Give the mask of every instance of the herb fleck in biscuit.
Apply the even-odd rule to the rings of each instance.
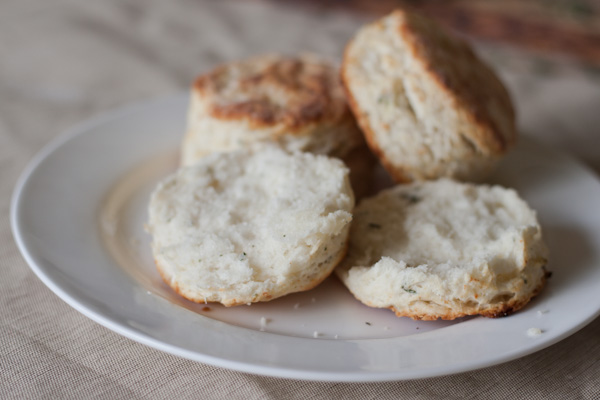
[[[479,180],[485,177],[499,158],[514,144],[516,137],[514,112],[508,93],[491,69],[482,62],[465,42],[447,34],[431,20],[402,10],[398,10],[385,17],[360,29],[346,47],[342,68],[342,80],[347,90],[351,108],[366,136],[368,144],[397,182],[453,177],[462,180]]]
[[[230,306],[270,300],[290,293],[311,289],[327,277],[345,254],[354,198],[348,179],[348,170],[340,160],[306,153],[289,154],[277,148],[266,148],[259,151],[244,150],[208,155],[191,167],[184,167],[160,183],[152,195],[149,210],[148,231],[153,235],[152,250],[159,271],[165,282],[185,298],[197,302],[218,302]]]
[[[494,317],[506,315],[523,307],[543,288],[546,276],[544,268],[547,261],[547,251],[535,213],[514,191],[500,187],[458,183],[447,179],[400,185],[364,200],[356,207],[351,230],[348,255],[335,272],[359,301],[373,307],[390,308],[398,315],[425,320],[448,319],[477,314]]]

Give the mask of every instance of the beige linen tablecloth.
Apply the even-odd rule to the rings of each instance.
[[[345,384],[277,379],[230,371],[182,359],[133,342],[89,320],[64,303],[40,282],[27,266],[16,248],[9,226],[9,202],[17,177],[31,157],[44,145],[75,123],[120,106],[185,90],[195,75],[220,62],[268,51],[294,52],[308,50],[339,57],[345,42],[364,20],[355,15],[318,10],[293,9],[255,2],[147,1],[4,0],[0,4],[0,287],[0,398],[222,398],[237,399],[424,398],[428,399],[469,398],[518,398],[537,399],[600,398],[600,318],[565,340],[533,355],[494,367],[453,376],[402,382]],[[521,130],[574,154],[599,172],[600,166],[600,77],[564,63],[555,64],[512,50],[479,45],[484,56],[494,64],[508,84],[518,105]]]

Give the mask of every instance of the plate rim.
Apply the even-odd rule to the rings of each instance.
[[[350,372],[315,372],[287,367],[258,365],[249,361],[234,361],[220,358],[169,344],[117,322],[99,312],[89,309],[47,275],[29,250],[19,222],[19,215],[22,205],[21,201],[25,187],[42,163],[58,149],[75,138],[89,134],[92,129],[141,111],[149,107],[183,100],[184,93],[161,97],[131,104],[108,111],[78,124],[52,139],[33,156],[19,176],[14,187],[10,203],[10,224],[13,237],[22,256],[36,276],[56,295],[70,306],[95,322],[122,336],[155,349],[190,360],[247,373],[281,378],[320,381],[353,382],[376,382],[409,380],[452,375],[502,364],[531,354],[553,345],[578,331],[600,316],[600,309],[558,335],[544,341],[534,342],[524,350],[519,350],[477,362],[470,361],[454,367],[449,371],[441,367],[430,369],[425,375],[421,369],[414,371],[390,371],[386,372],[365,370]],[[596,172],[570,154],[558,151],[544,144],[545,148],[558,153],[590,174],[598,181]],[[392,340],[390,339],[347,339],[351,342],[365,340]],[[525,137],[536,142],[540,141],[523,134],[521,140]],[[293,338],[297,340],[312,340],[304,338]],[[266,335],[274,335],[273,333],[261,332]]]

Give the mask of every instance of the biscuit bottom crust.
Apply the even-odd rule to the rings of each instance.
[[[507,302],[494,305],[490,307],[482,309],[473,308],[471,310],[459,312],[449,312],[445,314],[427,313],[415,313],[408,310],[396,310],[393,306],[389,307],[398,317],[409,317],[415,320],[433,321],[438,319],[447,320],[455,320],[453,319],[469,316],[480,315],[489,318],[499,318],[508,316],[518,311],[527,305],[533,298],[539,294],[545,285],[548,277],[552,274],[545,272],[537,286],[526,297],[513,298]],[[366,303],[364,304],[373,307]]]
[[[332,260],[331,264],[322,266],[323,270],[312,280],[301,286],[288,291],[281,291],[277,293],[264,292],[255,294],[252,298],[232,298],[225,300],[216,300],[197,294],[191,293],[180,286],[176,280],[171,279],[171,276],[166,272],[166,268],[155,258],[154,261],[158,271],[163,281],[179,295],[184,298],[190,301],[201,304],[216,303],[220,303],[227,307],[243,305],[258,302],[266,302],[285,295],[310,290],[317,286],[330,276],[337,265],[345,258],[348,248],[349,240],[347,239],[336,259]],[[219,290],[215,293],[219,295]],[[221,292],[225,292],[224,288]],[[214,291],[211,295],[215,295]]]

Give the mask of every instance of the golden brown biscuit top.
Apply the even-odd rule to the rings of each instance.
[[[219,66],[210,73],[201,76],[195,81],[194,89],[197,95],[201,96],[207,101],[209,114],[213,117],[224,120],[246,120],[254,128],[276,125],[282,125],[292,130],[297,130],[306,125],[326,121],[338,120],[348,113],[347,105],[337,69],[331,65],[308,56],[296,58],[292,58],[274,55],[268,55]]]
[[[508,93],[493,71],[478,58],[467,43],[459,39],[446,34],[436,23],[422,16],[401,10],[396,10],[391,16],[398,20],[399,34],[408,45],[409,50],[415,59],[419,60],[430,73],[432,78],[436,80],[440,88],[452,96],[458,107],[466,111],[471,117],[474,123],[490,133],[484,140],[488,146],[498,151],[505,151],[516,139],[516,134],[514,126],[500,126],[501,121],[507,120],[504,116],[509,116],[508,121],[514,121],[514,110]]]

